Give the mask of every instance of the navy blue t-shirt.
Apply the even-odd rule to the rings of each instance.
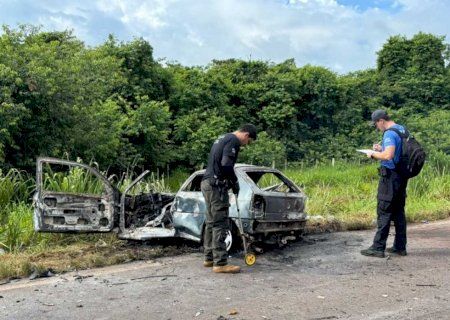
[[[208,163],[205,174],[203,179],[211,178],[215,178],[221,180],[228,180],[233,183],[237,182],[237,178],[234,172],[233,167],[236,162],[237,158],[240,148],[240,142],[238,138],[232,133],[228,133],[218,137],[218,139],[214,143],[211,149],[209,156]],[[226,166],[222,165],[225,163],[227,164]]]

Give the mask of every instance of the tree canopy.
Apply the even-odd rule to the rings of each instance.
[[[444,37],[419,32],[410,39],[400,35],[390,37],[378,52],[377,68],[340,75],[320,66],[307,65],[297,66],[292,58],[277,64],[269,61],[215,60],[206,66],[190,67],[154,60],[152,44],[141,38],[128,42],[118,42],[112,35],[99,47],[87,47],[69,31],[45,32],[35,27],[27,25],[12,29],[4,25],[0,37],[0,163],[3,168],[14,167],[32,170],[36,156],[65,157],[96,161],[102,167],[118,170],[140,167],[182,166],[195,168],[205,164],[211,144],[219,134],[236,130],[242,123],[253,123],[259,128],[259,138],[252,147],[243,149],[241,161],[267,165],[289,161],[318,161],[331,158],[350,159],[357,157],[353,149],[367,145],[379,138],[379,134],[367,126],[372,110],[386,107],[397,122],[402,123],[423,140],[428,150],[449,153],[450,69],[449,65],[450,49]]]

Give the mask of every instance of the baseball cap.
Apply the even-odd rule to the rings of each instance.
[[[377,121],[381,120],[379,119],[389,120],[389,118],[388,114],[385,110],[379,109],[377,110],[376,110],[372,113],[371,118],[372,121],[370,122],[371,126],[373,126],[375,127]]]
[[[246,132],[249,133],[249,137],[254,140],[258,139],[257,138],[257,131],[256,127],[252,124],[243,124],[238,130],[242,132]]]

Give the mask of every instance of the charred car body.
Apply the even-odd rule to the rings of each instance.
[[[186,180],[177,193],[143,192],[134,195],[130,192],[149,172],[144,172],[127,186],[124,192],[120,192],[109,180],[93,167],[81,163],[51,158],[37,158],[36,192],[33,199],[34,207],[34,226],[36,231],[47,232],[107,232],[116,231],[120,239],[139,240],[170,237],[180,237],[199,242],[203,240],[206,206],[199,186],[205,170],[196,171]],[[237,207],[239,208],[244,233],[250,243],[265,242],[284,244],[289,240],[294,240],[301,235],[305,227],[306,219],[305,206],[306,196],[298,187],[278,170],[265,167],[237,164],[235,170],[240,186],[240,191],[237,202],[234,195],[230,192],[230,232],[226,240],[228,248],[239,242],[238,216]],[[86,185],[86,192],[72,192],[66,189],[50,188],[47,170],[54,175],[53,167],[64,168],[69,175],[73,175],[75,170],[84,171]]]

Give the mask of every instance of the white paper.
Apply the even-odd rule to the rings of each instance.
[[[370,149],[358,149],[355,151],[361,152],[366,154],[366,155],[370,153],[373,153],[374,151]]]

